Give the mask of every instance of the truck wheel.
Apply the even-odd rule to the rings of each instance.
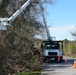
[[[58,60],[58,58],[55,58],[56,63]]]
[[[44,58],[43,61],[45,63],[47,59]]]
[[[63,60],[63,59],[62,57],[60,60],[60,64]]]

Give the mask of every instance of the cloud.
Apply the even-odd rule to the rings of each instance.
[[[49,29],[51,36],[57,37],[56,38],[57,40],[61,40],[65,39],[65,38],[69,40],[73,40],[73,38],[71,34],[71,32],[75,26],[76,25],[68,25],[64,26],[54,27],[50,27]]]

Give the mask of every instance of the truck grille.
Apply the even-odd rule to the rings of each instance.
[[[48,52],[48,55],[57,55],[57,52]]]

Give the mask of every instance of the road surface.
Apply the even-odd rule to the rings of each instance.
[[[40,75],[76,75],[76,68],[74,68],[74,62],[76,59],[70,58],[65,58],[67,59],[67,63],[66,63],[63,61],[62,63],[54,62],[56,61],[51,61],[48,63],[49,62],[43,63],[43,65],[42,74]]]

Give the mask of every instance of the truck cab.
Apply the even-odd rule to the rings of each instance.
[[[63,42],[61,41],[43,41],[41,46],[43,59],[44,62],[50,60],[54,59],[55,60],[59,62],[62,62],[63,58],[63,53],[61,51],[61,47],[60,42]]]

